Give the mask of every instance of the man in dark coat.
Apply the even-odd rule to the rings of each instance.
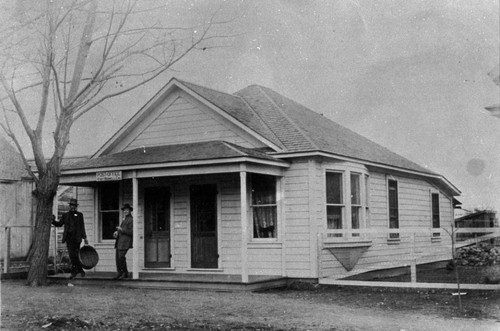
[[[126,260],[126,254],[128,249],[132,248],[133,238],[133,219],[131,213],[134,209],[129,204],[125,204],[122,209],[124,215],[123,220],[119,227],[117,227],[113,235],[116,239],[115,243],[116,255],[116,265],[118,274],[113,279],[115,280],[127,278],[129,277]]]
[[[81,265],[79,257],[80,247],[82,238],[87,246],[88,244],[84,223],[83,214],[77,211],[77,205],[78,207],[77,199],[72,198],[69,202],[70,210],[62,215],[60,221],[56,221],[55,217],[53,214],[52,224],[57,227],[65,226],[64,227],[62,242],[67,244],[68,251],[71,263],[71,274],[70,279],[74,279],[79,272],[83,278],[86,275]]]

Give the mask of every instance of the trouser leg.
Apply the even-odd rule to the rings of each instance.
[[[71,263],[71,273],[74,274],[81,273],[82,269],[79,258],[80,243],[78,243],[69,241],[68,240],[67,245],[69,256]]]
[[[116,265],[118,274],[124,274],[128,273],[127,265],[126,260],[126,254],[128,250],[126,250],[116,249]]]

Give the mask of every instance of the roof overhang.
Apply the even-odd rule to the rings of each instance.
[[[104,172],[113,172],[117,171],[121,172],[121,179],[142,178],[151,178],[198,175],[219,174],[229,173],[248,172],[265,174],[277,176],[283,176],[283,172],[289,165],[283,162],[277,162],[255,159],[247,157],[218,160],[209,160],[182,162],[173,162],[156,164],[138,165],[115,166],[69,170],[62,170],[59,184],[63,185],[76,184],[93,186],[97,184],[97,174]]]
[[[111,137],[105,144],[100,147],[93,157],[98,157],[110,152],[116,146],[118,141],[132,132],[135,124],[140,122],[146,118],[151,110],[161,104],[165,97],[177,89],[181,90],[190,96],[211,109],[224,118],[244,131],[257,139],[267,146],[269,146],[276,150],[282,150],[282,147],[277,145],[248,127],[221,109],[198,94],[181,82],[174,78],[173,78],[161,89]]]
[[[345,161],[352,162],[361,163],[365,165],[383,169],[405,173],[418,176],[425,177],[432,179],[437,180],[447,187],[450,191],[453,196],[458,196],[462,192],[447,179],[443,176],[438,174],[429,172],[430,173],[415,170],[402,168],[384,164],[369,161],[352,158],[332,153],[321,151],[310,151],[308,152],[286,153],[271,153],[272,156],[278,159],[294,158],[305,157],[321,157],[332,158]]]

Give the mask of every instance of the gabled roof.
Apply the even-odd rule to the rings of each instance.
[[[179,89],[193,96],[216,111],[222,114],[248,132],[274,149],[273,156],[277,158],[291,157],[311,153],[325,153],[334,157],[354,160],[378,167],[394,169],[431,177],[440,180],[453,191],[459,193],[459,190],[443,177],[342,126],[327,118],[268,88],[257,85],[252,85],[232,94],[225,93],[173,78],[116,134],[94,155],[103,158],[110,151],[117,142],[128,134],[133,126],[144,118],[151,107],[155,107],[159,100],[172,91]]]
[[[101,157],[84,160],[67,165],[63,169],[64,171],[86,169],[129,166],[148,165],[181,162],[190,161],[188,162],[199,161],[244,158],[249,158],[257,160],[263,160],[286,163],[277,160],[263,152],[249,149],[226,142],[220,141],[204,142],[139,148],[131,150],[101,156]]]

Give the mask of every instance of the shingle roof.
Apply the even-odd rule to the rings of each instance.
[[[249,157],[266,160],[277,160],[262,152],[241,147],[227,142],[219,141],[204,142],[140,148],[101,156],[97,158],[83,160],[69,164],[63,167],[63,170],[70,170],[111,167],[137,165],[154,164],[172,162],[195,161],[230,158],[245,157]]]
[[[270,112],[276,112],[283,117],[282,121],[288,120],[290,124],[286,124],[279,121],[270,121],[272,131],[275,131],[289,152],[302,152],[310,150],[318,150],[348,157],[411,170],[433,174],[435,173],[399,155],[361,135],[352,131],[317,113],[267,88],[256,85],[252,85],[236,93],[246,99],[253,109],[264,117],[271,117]]]

